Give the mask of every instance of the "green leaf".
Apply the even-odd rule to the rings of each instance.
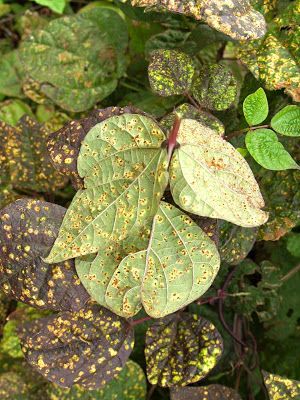
[[[213,385],[198,387],[171,388],[171,400],[198,400],[202,399],[209,400],[226,400],[224,399],[233,400],[241,400],[240,395],[234,390],[225,386],[217,384],[211,384]]]
[[[125,114],[121,116],[114,116],[98,124],[91,129],[82,143],[77,165],[80,176],[84,178],[86,189],[77,192],[67,212],[62,224],[59,235],[46,261],[53,262],[96,252],[100,249],[105,249],[110,243],[119,243],[128,237],[148,237],[151,224],[168,181],[167,164],[167,150],[160,147],[165,139],[163,132],[151,118],[136,114]]]
[[[212,27],[237,40],[243,40],[256,39],[265,35],[265,22],[263,16],[252,8],[248,0],[241,1],[235,0],[229,3],[222,0],[177,0],[173,1],[157,0],[131,0],[132,5],[142,7],[146,7],[152,10],[160,11],[163,10],[183,14],[194,17],[197,20],[202,20]]]
[[[151,384],[165,387],[180,386],[184,386],[198,381],[204,378],[217,364],[222,354],[223,346],[222,338],[213,324],[209,321],[187,313],[178,313],[159,320],[149,327],[146,334],[146,345],[145,352],[147,367],[147,375],[148,379]]]
[[[179,148],[174,151],[170,166],[170,187],[175,202],[186,211],[202,216],[223,219],[244,227],[255,227],[266,222],[268,215],[260,209],[265,205],[257,183],[250,168],[244,158],[234,148],[231,144],[221,138],[216,132],[194,120],[182,120],[178,136]]]
[[[192,88],[192,93],[194,97],[202,107],[219,111],[229,108],[234,101],[237,95],[237,83],[231,71],[226,67],[220,64],[211,64],[211,65],[203,67],[199,71],[199,76],[195,81]]]
[[[83,389],[79,386],[75,385],[70,389],[61,388],[55,385],[49,386],[47,393],[49,397],[49,400],[124,400],[145,400],[146,396],[146,381],[144,373],[141,367],[136,363],[130,360],[129,360],[118,376],[107,384],[103,389],[88,391]]]
[[[88,390],[100,388],[118,375],[124,366],[133,348],[133,331],[128,322],[111,313],[107,310],[96,305],[87,306],[76,313],[65,312],[24,324],[19,334],[23,351],[27,361],[35,370],[51,381],[63,387],[70,387],[75,383]]]
[[[284,147],[279,141],[277,135],[273,131],[269,129],[262,128],[254,131],[249,131],[246,136],[245,141],[247,149],[256,162],[262,166],[267,169],[274,170],[300,169],[298,165],[293,159],[290,154],[286,151]]]
[[[69,111],[79,112],[87,110],[113,92],[117,85],[118,79],[124,74],[125,60],[125,51],[128,43],[126,23],[115,11],[103,8],[96,8],[86,12],[53,20],[42,30],[36,31],[21,44],[21,57],[27,76],[35,81],[40,85],[39,90],[59,106]]]
[[[76,311],[85,305],[89,297],[76,274],[73,260],[58,264],[48,265],[42,259],[52,246],[57,235],[65,210],[62,206],[32,199],[20,199],[1,210],[0,215],[0,245],[2,250],[0,254],[0,287],[10,297],[41,309],[64,310]]]
[[[8,372],[0,375],[0,395],[2,400],[12,400],[10,399],[19,400],[28,400],[28,388],[24,379],[18,374],[14,372]]]
[[[64,9],[66,5],[66,0],[32,0],[35,1],[37,4],[49,7],[51,10],[55,12],[60,14],[63,13]]]
[[[269,396],[270,400],[274,400],[278,399],[285,400],[292,400],[292,399],[296,400],[300,398],[300,382],[282,377],[278,375],[273,374],[263,371],[264,382],[266,386]]]
[[[300,258],[300,234],[298,233],[291,232],[286,238],[287,242],[287,249],[290,253],[292,255],[295,257]]]
[[[0,63],[0,93],[6,96],[15,97],[24,97],[22,91],[22,83],[21,83],[24,73],[22,65],[20,61],[20,56],[18,50],[14,50],[4,55],[2,55]]]
[[[257,125],[263,122],[267,118],[269,111],[268,101],[265,92],[262,87],[257,90],[257,91],[247,96],[243,103],[243,110],[245,118],[247,122],[250,126]]]
[[[189,91],[195,72],[193,60],[187,54],[174,50],[158,50],[151,53],[151,61],[148,68],[148,74],[151,88],[155,92],[162,96],[179,95]]]
[[[300,107],[295,105],[288,105],[281,110],[272,118],[271,123],[271,127],[277,132],[283,135],[290,136],[300,136]]]
[[[219,269],[220,261],[216,246],[202,230],[185,214],[170,204],[162,202],[154,220],[147,249],[125,257],[115,271],[107,287],[105,299],[111,310],[121,316],[128,317],[135,315],[140,309],[142,304],[147,314],[155,318],[160,318],[179,310],[203,295],[211,285]],[[101,277],[96,274],[96,279],[101,283]],[[109,271],[109,263],[105,270]]]
[[[21,117],[25,115],[29,115],[30,117],[34,117],[34,116],[31,109],[28,104],[20,100],[8,100],[0,104],[0,120],[3,121],[12,126],[16,126]]]

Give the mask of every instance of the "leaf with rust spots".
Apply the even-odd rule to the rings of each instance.
[[[63,207],[38,200],[20,199],[0,211],[0,287],[8,295],[18,300],[37,308],[57,310],[70,310],[75,311],[83,307],[89,297],[75,272],[74,260],[67,261],[59,264],[46,264],[43,259],[52,246],[57,236],[59,228],[65,212]]]
[[[273,374],[263,371],[264,382],[268,392],[270,400],[278,400],[276,399],[285,400],[298,400],[300,397],[300,382],[298,381],[292,380]]]
[[[132,350],[134,343],[133,330],[127,321],[118,317],[107,310],[97,305],[89,305],[77,312],[62,312],[56,315],[25,324],[19,332],[22,348],[26,359],[32,367],[50,381],[62,387],[70,387],[75,383],[88,390],[101,388],[117,376],[125,365]]]
[[[240,394],[233,389],[217,384],[212,384],[208,386],[198,387],[171,388],[171,400],[198,400],[202,399],[209,400],[241,400]]]
[[[209,321],[187,313],[178,313],[164,318],[156,322],[147,330],[146,337],[146,345],[145,352],[147,368],[147,376],[150,383],[154,385],[157,384],[162,387],[185,386],[203,379],[217,364],[222,354],[223,348],[223,344],[221,336],[213,324]]]
[[[115,90],[119,78],[124,74],[126,61],[125,54],[128,42],[127,25],[117,12],[104,8],[95,8],[84,13],[67,16],[53,20],[44,28],[35,32],[23,41],[20,49],[22,62],[25,68],[26,76],[39,84],[39,91],[62,108],[69,111],[78,112],[87,110],[110,94]]]
[[[129,317],[138,313],[142,305],[149,316],[159,318],[172,313],[188,305],[206,292],[211,285],[219,269],[220,263],[219,255],[216,246],[204,232],[185,214],[175,207],[162,201],[154,219],[147,249],[135,253],[131,253],[123,259],[112,275],[105,294],[105,300],[110,309],[120,316]],[[107,272],[107,277],[111,272],[111,264],[107,263],[103,269]]]
[[[260,209],[265,205],[257,183],[249,166],[243,157],[232,145],[221,138],[216,132],[194,120],[184,118],[181,122],[178,137],[179,148],[175,149],[170,165],[170,187],[175,202],[184,210],[201,216],[222,219],[244,227],[253,227],[264,224],[268,217],[267,213]]]
[[[25,381],[21,375],[14,372],[8,372],[0,374],[0,396],[1,400],[28,400],[28,387]]]
[[[148,237],[151,224],[168,181],[167,162],[167,150],[161,147],[165,139],[164,134],[157,124],[150,118],[139,114],[125,114],[120,116],[114,116],[94,126],[89,132],[82,143],[77,165],[79,174],[84,179],[85,189],[77,192],[65,216],[57,239],[46,262],[56,262],[78,256],[95,253],[112,244],[117,244],[130,237],[134,240]]]
[[[92,127],[101,122],[115,115],[121,115],[127,113],[138,113],[145,114],[132,107],[126,107],[122,108],[118,107],[109,107],[105,109],[98,109],[91,112],[88,117],[82,119],[69,122],[63,127],[57,131],[49,135],[47,143],[47,147],[50,154],[51,160],[55,168],[60,172],[71,177],[74,187],[77,189],[84,188],[83,179],[79,176],[77,168],[77,161],[81,145],[81,143]]]
[[[265,23],[263,16],[252,8],[249,0],[235,0],[231,1],[223,0],[131,0],[132,5],[142,7],[146,7],[150,10],[161,11],[169,11],[194,17],[197,20],[202,20],[214,29],[218,30],[236,40],[247,40],[260,38],[264,35],[266,30]]]

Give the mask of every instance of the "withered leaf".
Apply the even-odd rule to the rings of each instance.
[[[225,386],[217,384],[212,384],[212,385],[200,387],[195,387],[173,388],[171,390],[171,400],[199,400],[203,399],[208,400],[241,400],[240,395],[234,390]]]
[[[0,215],[0,288],[8,295],[18,300],[37,308],[45,309],[74,311],[83,307],[89,297],[75,272],[74,259],[56,264],[48,264],[43,261],[56,239],[65,211],[61,206],[38,200],[26,199],[20,199],[1,210]]]
[[[124,366],[132,350],[134,343],[134,337],[133,330],[127,321],[113,314],[109,311],[97,305],[88,305],[77,312],[62,312],[56,315],[25,324],[19,332],[22,348],[26,359],[32,367],[49,380],[63,387],[70,387],[75,383],[86,389],[95,389],[100,388],[118,375]]]

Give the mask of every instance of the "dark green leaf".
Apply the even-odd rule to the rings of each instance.
[[[300,107],[295,105],[288,105],[281,110],[272,118],[271,123],[271,127],[277,132],[283,135],[290,136],[300,136]]]
[[[287,244],[287,249],[290,253],[292,255],[295,257],[300,258],[300,234],[298,233],[293,233],[293,232],[286,236]]]
[[[173,389],[171,391],[171,400],[221,400],[241,400],[240,395],[234,390],[230,388],[217,384],[212,384],[212,385],[200,387],[189,387]]]

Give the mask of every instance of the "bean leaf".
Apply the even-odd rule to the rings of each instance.
[[[295,105],[288,105],[281,110],[272,118],[271,123],[271,127],[277,132],[283,135],[288,136],[300,136],[300,107]]]
[[[299,399],[300,395],[300,382],[282,377],[278,375],[273,374],[263,371],[264,380],[270,399],[271,400],[281,399],[284,400],[290,400],[294,399],[295,400]]]
[[[241,400],[240,395],[234,390],[225,386],[217,384],[212,384],[212,385],[200,387],[194,387],[172,388],[171,391],[171,400],[198,400],[202,399],[209,400]]]
[[[261,87],[257,91],[247,96],[243,103],[243,110],[245,118],[247,122],[250,126],[257,125],[263,122],[267,118],[269,110],[268,101],[265,92]]]
[[[148,117],[136,114],[125,114],[121,116],[114,116],[94,126],[89,132],[82,143],[77,165],[80,177],[83,177],[86,189],[77,192],[65,216],[57,239],[46,262],[55,262],[82,255],[94,253],[112,243],[118,243],[130,236],[134,238],[148,236],[152,221],[168,181],[167,164],[167,152],[161,146],[165,138],[163,133],[156,123]]]
[[[19,334],[23,351],[26,359],[33,368],[49,380],[63,387],[70,387],[75,383],[86,389],[95,389],[100,388],[117,376],[125,365],[132,350],[134,342],[132,329],[128,323],[107,310],[96,305],[89,305],[77,312],[64,312],[25,324],[20,330]]]
[[[36,3],[41,5],[49,7],[51,10],[57,13],[63,13],[64,9],[66,5],[66,0],[34,0]]]
[[[17,97],[23,97],[22,88],[22,81],[24,73],[22,65],[20,61],[19,50],[14,50],[4,55],[2,55],[0,63],[0,93],[6,96]]]
[[[149,327],[146,334],[146,343],[145,352],[147,368],[147,376],[150,383],[154,385],[157,384],[164,387],[183,386],[196,382],[204,378],[215,366],[218,362],[221,356],[223,348],[223,344],[222,339],[219,333],[212,323],[202,318],[186,313],[178,313],[159,320]]]
[[[194,120],[182,120],[178,136],[179,148],[174,151],[170,166],[170,181],[171,191],[175,202],[186,211],[202,216],[223,219],[238,225],[246,227],[255,227],[266,222],[268,215],[260,209],[265,205],[257,183],[249,166],[240,153],[236,151],[232,145],[221,138],[216,132]]]

